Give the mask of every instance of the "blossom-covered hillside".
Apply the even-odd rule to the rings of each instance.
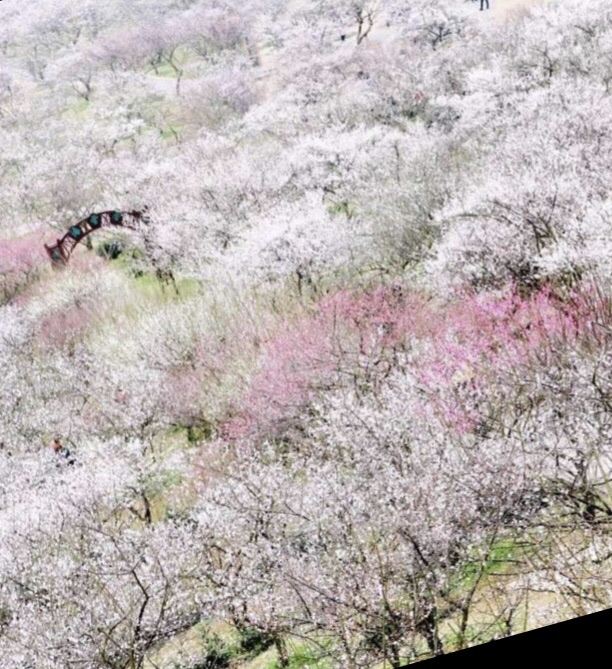
[[[494,0],[482,12],[478,0],[139,0],[3,0],[0,11],[0,665],[4,669],[387,669],[612,606],[612,161],[612,9],[608,0]],[[69,262],[52,264],[45,249],[91,213],[145,211],[136,227],[102,226],[77,244]]]

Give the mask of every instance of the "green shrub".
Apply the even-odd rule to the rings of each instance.
[[[273,645],[274,641],[272,635],[267,634],[251,627],[244,627],[238,629],[239,635],[239,646],[241,651],[253,655],[257,655],[263,652]]]

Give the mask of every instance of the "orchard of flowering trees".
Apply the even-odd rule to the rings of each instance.
[[[7,669],[296,669],[387,669],[612,606],[612,10],[607,0],[514,3],[494,0],[488,13],[469,0],[110,0],[106,1],[4,0],[0,7],[0,666]],[[88,234],[62,269],[53,268],[44,249],[93,211],[143,211],[151,221],[135,231],[113,226]]]

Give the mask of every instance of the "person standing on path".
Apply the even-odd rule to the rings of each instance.
[[[480,0],[480,10],[483,11],[485,7],[485,3],[487,9],[490,9],[489,0]]]

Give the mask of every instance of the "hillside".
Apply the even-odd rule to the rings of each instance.
[[[10,669],[398,669],[414,661],[612,606],[612,203],[612,13],[608,0],[490,0],[491,10],[480,11],[477,0],[109,0],[3,0],[0,11],[0,667]],[[53,263],[44,246],[58,244]]]

